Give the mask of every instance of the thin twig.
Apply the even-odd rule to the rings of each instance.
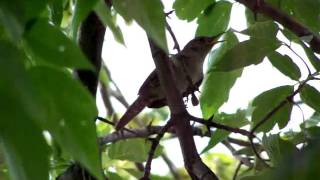
[[[250,137],[250,136],[254,136],[254,134],[252,134],[248,131],[238,128],[236,128],[229,126],[217,123],[211,120],[205,120],[201,118],[196,117],[191,115],[188,115],[191,121],[195,121],[196,122],[204,125],[208,127],[214,127],[218,129],[222,129],[230,132],[242,134],[242,135]]]
[[[160,134],[159,132],[156,138],[152,140],[152,144],[149,153],[148,158],[146,162],[144,175],[141,179],[141,180],[145,180],[149,179],[149,177],[151,169],[151,165],[154,154],[157,147],[158,146],[161,139],[168,130],[173,124],[172,125],[173,121],[171,120],[169,120],[165,126],[161,129]]]
[[[237,166],[237,167],[233,176],[233,180],[236,180],[240,169],[243,163],[240,161],[238,165]]]
[[[177,171],[177,168],[173,163],[168,157],[164,151],[161,156],[164,161],[167,165],[169,169],[175,180],[182,180],[182,179]]]
[[[173,49],[176,49],[179,54],[181,50],[178,42],[175,35],[170,26],[167,21],[166,23],[166,27],[172,38],[174,43],[174,45]]]
[[[223,139],[222,144],[229,149],[233,156],[237,159],[242,163],[250,168],[254,166],[253,165],[250,161],[251,160],[247,157],[243,157],[237,154],[236,153],[236,149],[227,141],[229,140],[224,140]]]
[[[312,74],[310,69],[305,60],[297,53],[293,50],[291,46],[284,42],[281,43],[284,45],[298,57],[303,63],[307,69],[308,70],[308,74],[311,75]]]

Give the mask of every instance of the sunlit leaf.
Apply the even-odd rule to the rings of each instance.
[[[233,5],[229,2],[225,1],[220,1],[207,8],[198,19],[197,24],[198,22],[198,27],[196,31],[196,35],[199,36],[214,36],[226,31],[227,28],[229,23],[231,10]]]
[[[299,68],[292,60],[288,55],[281,55],[281,54],[277,52],[273,52],[273,53],[268,55],[268,58],[274,67],[275,67],[281,72],[285,75],[292,79],[297,81],[300,79],[301,75],[300,69]]]

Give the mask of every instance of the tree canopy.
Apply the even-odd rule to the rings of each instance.
[[[28,0],[0,0],[0,179],[28,180],[65,179],[193,179],[319,179],[320,145],[320,95],[318,82],[320,78],[320,0],[174,0],[170,12],[164,12],[163,0]],[[114,99],[128,109],[128,104],[122,93],[131,89],[119,89],[108,68],[108,62],[103,62],[101,55],[104,39],[114,38],[119,43],[125,45],[126,40],[118,23],[118,18],[123,18],[129,27],[132,22],[137,23],[146,33],[161,85],[166,96],[169,109],[155,109],[137,116],[130,126],[120,131],[115,131],[115,125],[120,116],[118,109],[114,107]],[[180,47],[174,33],[167,20],[173,12],[182,22],[196,22],[197,28],[194,36],[220,36],[220,44],[215,46],[208,56],[208,64],[200,90],[199,99],[202,117],[191,116],[187,111],[184,100],[177,90],[170,68],[169,53],[172,48],[179,53]],[[222,105],[228,102],[230,91],[241,77],[245,69],[259,64],[267,60],[284,76],[291,79],[293,83],[267,89],[253,99],[246,108],[240,108],[232,114],[221,111]],[[177,137],[182,151],[185,167],[176,167],[166,153],[167,147],[161,143]],[[245,16],[247,27],[241,32],[230,28],[230,18],[234,4],[240,4],[246,8],[245,13],[236,16]],[[154,158],[162,159],[170,171],[165,175],[156,175],[160,170],[153,169],[152,162]],[[96,94],[98,90],[101,94],[107,113],[104,117],[98,117],[98,109],[96,105]],[[209,139],[207,146],[197,151],[194,140],[195,135]],[[220,144],[224,146],[232,153],[214,153],[210,150]],[[299,129],[290,130],[290,123],[299,123]],[[198,99],[192,92],[190,98],[193,104],[197,104]],[[112,32],[113,37],[104,36],[106,28]],[[304,115],[307,109],[312,109],[313,114],[309,117]],[[170,47],[167,42],[168,37],[173,39],[174,47]],[[298,111],[302,118],[295,117]]]

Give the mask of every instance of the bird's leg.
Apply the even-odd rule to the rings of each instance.
[[[189,85],[188,86],[186,93],[187,101],[188,103],[188,95],[191,94],[191,101],[193,106],[197,106],[199,103],[199,101],[197,97],[196,97],[194,92],[200,91],[199,90],[199,88],[194,84],[193,83],[191,78],[188,73],[186,69],[186,66],[184,61],[182,61],[182,67]]]

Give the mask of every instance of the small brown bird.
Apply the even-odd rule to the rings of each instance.
[[[176,85],[181,94],[185,97],[191,93],[190,88],[194,90],[199,87],[202,81],[203,77],[203,63],[206,56],[217,41],[217,40],[220,35],[212,37],[197,37],[190,41],[184,48],[181,52],[171,57],[174,75],[176,79]],[[143,110],[146,106],[150,108],[159,108],[167,105],[166,100],[165,94],[161,88],[159,78],[155,69],[148,77],[144,82],[140,88],[138,94],[139,96],[127,110],[116,125],[116,130],[120,130],[134,118],[138,114]]]

